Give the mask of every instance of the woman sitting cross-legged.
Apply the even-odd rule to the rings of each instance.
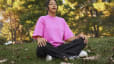
[[[45,58],[48,55],[53,57],[54,58],[60,58],[66,60],[67,60],[71,57],[74,56],[78,56],[82,49],[84,48],[88,41],[85,35],[84,34],[80,34],[76,36],[73,33],[64,19],[65,18],[63,18],[56,16],[57,9],[57,5],[56,0],[49,0],[48,2],[48,6],[47,11],[48,9],[48,14],[45,16],[41,16],[38,20],[36,24],[35,29],[33,34],[33,38],[36,39],[37,39],[37,45],[38,43],[37,50],[37,57]],[[68,43],[65,43],[66,42]]]

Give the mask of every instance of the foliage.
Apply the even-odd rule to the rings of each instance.
[[[102,1],[96,2],[97,0],[64,0],[66,2],[62,3],[63,0],[57,0],[58,7],[57,16],[59,16],[65,18],[66,22],[67,22],[74,33],[74,34],[78,34],[78,33],[82,32],[88,35],[89,36],[95,37],[106,36],[113,36],[114,27],[113,18],[114,14],[113,13],[113,6],[114,6],[112,2],[108,3],[109,2],[100,2]],[[5,37],[9,37],[9,36],[11,37],[7,39],[10,39],[14,41],[21,40],[21,41],[28,40],[32,41],[32,36],[31,38],[34,28],[34,27],[39,17],[42,16],[46,15],[48,10],[47,11],[47,6],[46,4],[47,0],[0,0],[0,11],[4,12],[3,13],[4,19],[1,21],[8,21],[8,28],[9,29],[5,30],[6,27],[5,25],[2,30],[8,32],[3,32],[8,34],[9,35]]]
[[[74,3],[74,0],[72,0],[71,3],[72,4],[65,4],[65,10],[66,8],[67,12],[65,12],[70,14],[64,14],[64,16],[67,20],[74,33],[78,33],[83,32],[86,34],[88,34],[92,36],[93,34],[94,36],[92,37],[98,37],[103,35],[108,36],[113,36],[112,33],[113,27],[112,23],[113,25],[113,20],[110,21],[110,23],[107,17],[110,17],[110,20],[112,16],[113,18],[113,11],[112,13],[113,9],[112,9],[113,7],[109,4],[111,3],[105,2],[96,2],[88,0],[86,0],[82,2],[78,2],[78,4],[73,6],[71,5],[76,4],[76,0]],[[111,30],[110,28],[109,31],[105,28],[109,28],[107,27],[111,26]],[[107,33],[105,32],[108,31]],[[71,6],[73,7],[70,7]],[[66,16],[68,17],[65,17]]]
[[[8,39],[2,36],[0,36],[0,44],[4,44],[7,40]]]

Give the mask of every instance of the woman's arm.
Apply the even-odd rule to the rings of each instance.
[[[74,36],[64,41],[66,42],[70,42],[76,39],[83,38],[84,39],[84,43],[86,43],[87,45],[88,41],[88,37],[87,39],[86,35],[82,34],[78,34],[80,35]]]
[[[70,42],[74,40],[79,38],[79,36],[74,36],[66,40],[64,41],[66,42]]]

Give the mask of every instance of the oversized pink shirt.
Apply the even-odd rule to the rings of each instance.
[[[37,36],[42,36],[44,38],[51,44],[55,47],[56,47],[64,43],[64,40],[70,39],[69,38],[74,36],[74,35],[69,27],[66,22],[63,18],[59,17],[55,16],[57,17],[54,17],[47,15],[45,16],[41,16],[38,20],[35,27],[33,35],[34,40],[35,39],[37,39]]]

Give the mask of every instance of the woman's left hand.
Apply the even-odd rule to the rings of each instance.
[[[81,33],[81,34],[78,35],[78,38],[80,38],[84,39],[84,43],[87,44],[88,43],[88,39],[87,36]]]
[[[78,38],[81,38],[85,40],[86,36],[84,34],[80,34],[79,33]]]

